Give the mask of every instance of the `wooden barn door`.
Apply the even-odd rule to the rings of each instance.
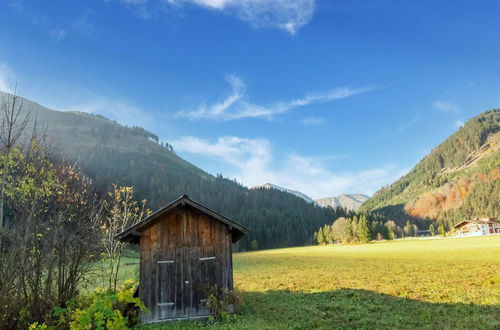
[[[206,308],[200,310],[200,299],[202,299],[199,284],[201,278],[205,283],[210,276],[206,274],[215,273],[213,265],[214,260],[210,258],[200,258],[198,249],[187,247],[173,249],[171,260],[158,260],[157,307],[157,319],[161,320],[168,319],[181,319],[196,316],[208,315]]]
[[[177,294],[179,290],[178,284],[179,280],[178,276],[179,274],[178,270],[180,263],[174,259],[169,260],[159,260],[157,264],[158,271],[157,280],[157,319],[166,319],[175,318],[180,312],[181,307],[178,303]]]
[[[212,247],[204,247],[197,255],[197,257],[192,261],[193,265],[193,274],[195,281],[193,288],[193,301],[195,310],[194,311],[197,316],[209,315],[209,311],[207,307],[208,299],[208,295],[213,292],[217,283],[216,279],[217,269],[217,260]]]

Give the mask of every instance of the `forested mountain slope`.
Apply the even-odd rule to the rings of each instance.
[[[184,194],[229,217],[248,227],[252,231],[239,244],[239,249],[249,249],[251,241],[255,240],[259,248],[269,248],[308,244],[315,230],[340,216],[344,216],[345,211],[318,207],[290,194],[273,189],[249,189],[235,182],[222,177],[215,177],[205,172],[176,155],[170,145],[158,143],[158,136],[139,127],[126,127],[101,116],[77,112],[62,112],[49,109],[23,98],[24,109],[29,109],[38,122],[46,128],[46,132],[53,147],[65,157],[77,163],[87,175],[93,179],[100,192],[105,193],[112,183],[134,187],[138,198],[148,200],[148,206],[153,210]]]
[[[421,224],[435,220],[449,227],[461,220],[472,217],[499,217],[500,210],[500,109],[484,112],[470,120],[423,159],[407,174],[392,184],[379,190],[376,194],[361,206],[360,211],[370,211],[379,213],[397,221],[401,224],[407,220],[412,220]]]
[[[270,183],[265,183],[267,184],[252,187],[252,189],[266,188],[267,189],[276,189],[296,196],[303,199],[304,200],[309,203],[314,203],[314,200],[310,197],[303,193],[299,191],[281,187]]]

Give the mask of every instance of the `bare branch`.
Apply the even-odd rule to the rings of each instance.
[[[24,101],[16,94],[16,90],[11,94],[3,94],[0,106],[0,117],[1,121],[0,130],[0,142],[3,148],[8,151],[13,148],[18,141],[22,136],[30,121],[31,114],[30,107],[24,112]]]

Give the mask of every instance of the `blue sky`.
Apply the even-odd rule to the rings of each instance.
[[[401,176],[468,119],[488,109],[500,107],[500,0],[422,0],[418,1],[372,0],[111,0],[65,1],[3,0],[0,4],[0,89],[7,89],[17,82],[18,93],[51,108],[62,110],[78,110],[102,114],[127,125],[141,125],[172,144],[179,155],[210,173],[220,173],[250,186],[269,182],[301,191],[315,198],[347,193],[371,193]]]

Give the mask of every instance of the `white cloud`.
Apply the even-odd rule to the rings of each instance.
[[[433,103],[432,106],[437,109],[444,112],[451,112],[456,113],[460,112],[460,107],[454,103],[442,101],[437,101]]]
[[[325,123],[326,120],[324,118],[314,117],[309,117],[301,120],[300,123],[304,125],[319,125]]]
[[[336,89],[323,93],[310,93],[301,98],[283,102],[279,102],[269,105],[260,105],[246,101],[246,86],[240,77],[234,76],[228,76],[227,80],[231,87],[231,91],[230,95],[221,101],[211,105],[201,105],[195,110],[178,112],[176,116],[187,118],[191,120],[204,119],[222,120],[224,121],[245,118],[252,118],[263,117],[269,119],[276,115],[285,113],[293,109],[309,105],[329,102],[340,99],[346,98],[372,90],[372,87],[359,88],[355,89],[345,87]]]
[[[164,0],[174,5],[189,4],[200,6],[212,10],[220,11],[237,16],[240,19],[248,23],[255,28],[277,28],[286,31],[291,34],[296,34],[298,30],[310,22],[313,16],[315,8],[315,0]],[[132,0],[124,0],[129,2]]]
[[[392,182],[405,173],[390,164],[381,167],[355,172],[336,173],[326,167],[321,158],[307,157],[297,154],[290,154],[283,158],[274,157],[274,153],[271,144],[266,139],[250,139],[231,136],[233,137],[220,137],[214,142],[194,137],[185,137],[170,142],[177,151],[205,157],[211,161],[219,160],[229,165],[232,169],[227,175],[250,187],[268,182],[291,189],[298,190],[314,198],[318,198],[346,193],[362,193],[371,194],[384,185]]]

